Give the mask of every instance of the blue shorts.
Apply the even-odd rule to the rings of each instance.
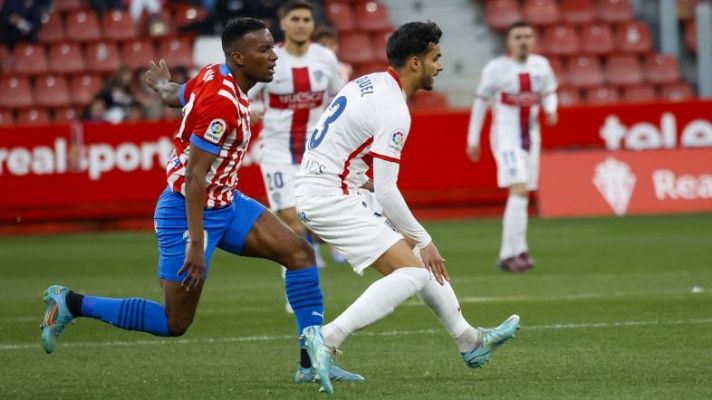
[[[204,278],[207,278],[211,257],[216,247],[234,254],[241,255],[245,239],[257,220],[263,213],[265,209],[261,204],[235,190],[232,205],[217,209],[205,210],[203,214],[205,249],[205,260],[206,266]],[[173,192],[167,187],[161,194],[155,209],[154,222],[159,251],[158,270],[157,274],[160,279],[181,282],[186,274],[179,275],[178,272],[184,264],[186,255],[188,232],[185,198],[181,194]]]

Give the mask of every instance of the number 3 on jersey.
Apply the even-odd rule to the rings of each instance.
[[[345,108],[347,101],[346,96],[340,96],[333,101],[326,111],[327,116],[324,120],[322,126],[318,126],[312,133],[312,135],[309,141],[309,149],[315,149],[320,145],[327,133],[330,125],[332,123],[342,114]]]

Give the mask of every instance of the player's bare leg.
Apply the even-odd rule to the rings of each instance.
[[[509,187],[509,194],[503,217],[503,227],[502,240],[498,265],[501,269],[512,272],[524,272],[533,267],[533,260],[529,257],[526,236],[528,217],[527,211],[528,205],[528,191],[525,183],[515,183]]]
[[[199,282],[196,287],[188,291],[185,286],[178,282],[166,280],[161,280],[161,285],[164,291],[164,306],[169,328],[170,336],[181,336],[186,332],[192,323],[198,306],[204,283],[204,281]]]

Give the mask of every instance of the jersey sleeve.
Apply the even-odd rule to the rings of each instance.
[[[481,98],[486,101],[489,101],[496,93],[498,89],[496,85],[496,72],[495,70],[496,66],[491,62],[485,66],[483,70],[480,83],[476,93],[477,97]]]
[[[542,96],[542,107],[546,113],[555,113],[558,106],[558,98],[556,92],[558,87],[555,75],[551,66],[549,62],[545,60],[544,68],[545,72],[545,79],[544,88]]]
[[[239,118],[237,108],[237,101],[216,93],[198,93],[192,111],[196,116],[195,122],[190,140],[191,144],[209,153],[218,155],[228,133],[239,128]]]
[[[343,81],[341,75],[340,70],[339,63],[335,55],[329,50],[330,54],[328,59],[329,65],[329,72],[330,78],[327,91],[328,97],[333,98],[340,91],[347,82]]]
[[[391,107],[386,109],[375,112],[374,115],[378,116],[374,121],[374,130],[373,143],[369,154],[373,157],[392,162],[399,163],[402,151],[406,141],[410,126],[410,116],[407,111],[403,112]]]

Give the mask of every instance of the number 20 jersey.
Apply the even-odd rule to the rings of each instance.
[[[322,116],[315,128],[307,139],[307,148],[296,180],[295,191],[302,195],[319,195],[341,193],[346,194],[353,193],[368,180],[366,173],[374,157],[398,163],[409,131],[411,119],[404,94],[397,74],[390,68],[387,72],[375,73],[363,76],[347,84],[336,96]]]

